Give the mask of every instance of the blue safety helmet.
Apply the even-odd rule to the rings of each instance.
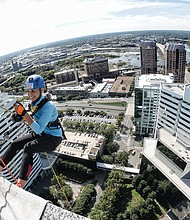
[[[25,83],[24,89],[28,90],[37,89],[43,88],[45,87],[45,83],[43,77],[39,75],[32,75],[28,77]]]

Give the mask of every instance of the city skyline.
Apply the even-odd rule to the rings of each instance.
[[[71,0],[65,4],[60,0],[22,0],[18,1],[10,0],[0,0],[0,17],[1,21],[0,28],[0,56],[20,50],[39,45],[56,41],[90,35],[106,33],[131,31],[146,30],[190,30],[189,25],[189,19],[190,1],[188,0],[179,1],[169,0],[140,0],[136,1],[130,0],[107,0],[103,1],[97,0]]]

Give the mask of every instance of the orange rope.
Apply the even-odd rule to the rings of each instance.
[[[8,166],[4,163],[3,159],[0,157],[0,159],[2,163],[6,169],[9,173],[11,177],[12,177],[16,184],[17,184],[17,180],[10,170],[9,170]]]

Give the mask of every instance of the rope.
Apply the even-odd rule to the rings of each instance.
[[[17,185],[17,180],[10,170],[9,169],[7,165],[5,163],[1,157],[0,158],[0,159],[3,165],[9,173],[12,178],[15,182]]]
[[[47,158],[52,170],[55,177],[59,186],[63,193],[65,197],[67,202],[70,209],[71,211],[72,208],[68,199],[64,190],[63,191],[63,187],[61,185],[56,173],[52,165],[48,155],[46,151],[45,153]]]
[[[13,112],[11,110],[7,109],[4,107],[0,105],[0,109],[1,108],[6,111],[12,114]]]

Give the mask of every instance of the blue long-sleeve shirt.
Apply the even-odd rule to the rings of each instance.
[[[41,134],[43,131],[45,134],[49,134],[55,136],[62,137],[62,132],[61,128],[53,127],[47,127],[48,123],[56,120],[58,116],[57,108],[56,107],[52,101],[49,101],[43,105],[35,114],[34,117],[33,115],[34,120],[30,126],[30,128],[37,134]],[[42,96],[35,105],[39,104],[40,102],[44,97]],[[34,105],[34,103],[32,103],[32,108]]]

